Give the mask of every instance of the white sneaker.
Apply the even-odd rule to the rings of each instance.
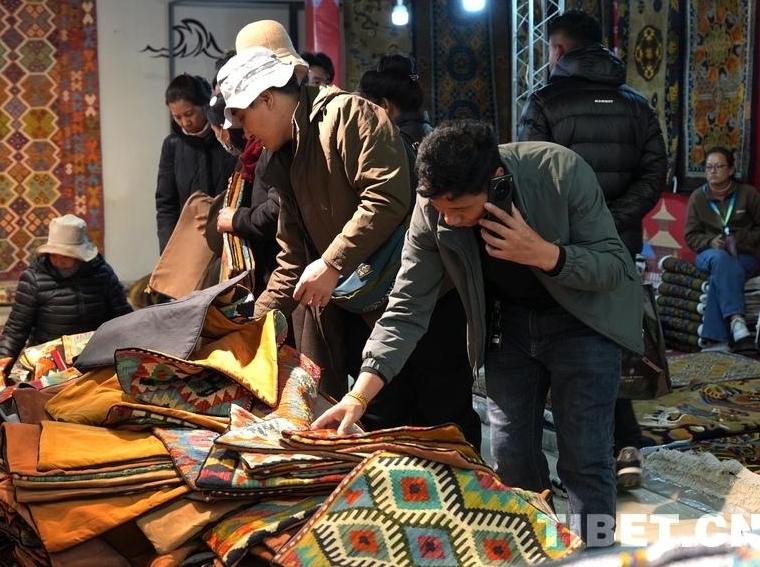
[[[730,328],[734,343],[738,343],[742,340],[747,338],[751,336],[745,321],[743,317],[737,317],[732,320],[730,324]]]
[[[712,341],[700,338],[698,342],[702,352],[730,352],[730,346],[728,342],[720,342]]]

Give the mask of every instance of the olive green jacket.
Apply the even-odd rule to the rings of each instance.
[[[500,146],[502,162],[513,175],[516,191],[515,203],[533,229],[546,240],[564,247],[566,260],[557,276],[550,276],[540,270],[533,270],[541,283],[561,306],[588,326],[625,348],[638,352],[643,352],[642,330],[643,300],[640,279],[630,256],[620,239],[593,170],[575,153],[559,145],[542,142],[522,142]],[[483,364],[486,340],[486,302],[478,242],[473,228],[451,228],[427,199],[418,196],[403,251],[402,265],[386,310],[375,326],[363,354],[363,368],[374,370],[386,380],[391,380],[400,371],[426,329],[445,274],[451,278],[462,299],[468,319],[468,354],[474,372]]]

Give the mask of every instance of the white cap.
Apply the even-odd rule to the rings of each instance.
[[[241,127],[239,120],[234,120],[231,114],[232,109],[246,109],[265,89],[285,86],[293,75],[296,66],[285,63],[270,50],[262,47],[252,47],[241,51],[227,62],[218,72],[217,79],[226,107],[224,111],[225,117],[224,128]]]

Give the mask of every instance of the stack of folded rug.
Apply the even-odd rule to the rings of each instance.
[[[709,275],[690,263],[668,255],[659,262],[662,273],[662,280],[658,288],[656,301],[667,346],[680,351],[691,352],[699,350],[699,338],[707,296]]]
[[[353,562],[425,565],[441,559],[454,564],[538,563],[569,556],[581,547],[580,539],[559,523],[543,496],[503,486],[456,426],[412,427],[339,435],[333,430],[309,430],[310,422],[332,403],[318,392],[320,369],[282,341],[287,331],[283,316],[275,311],[258,320],[241,317],[234,294],[228,293],[233,281],[174,302],[140,310],[104,325],[93,335],[76,364],[84,374],[52,387],[15,389],[9,394],[14,411],[2,426],[2,461],[0,465],[0,565],[89,565],[95,557],[98,565],[235,565],[245,560],[296,566]]]

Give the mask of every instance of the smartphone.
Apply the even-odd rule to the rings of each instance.
[[[513,178],[511,173],[490,179],[487,201],[491,203],[510,214],[512,211],[514,192]],[[486,218],[490,218],[489,214]]]

